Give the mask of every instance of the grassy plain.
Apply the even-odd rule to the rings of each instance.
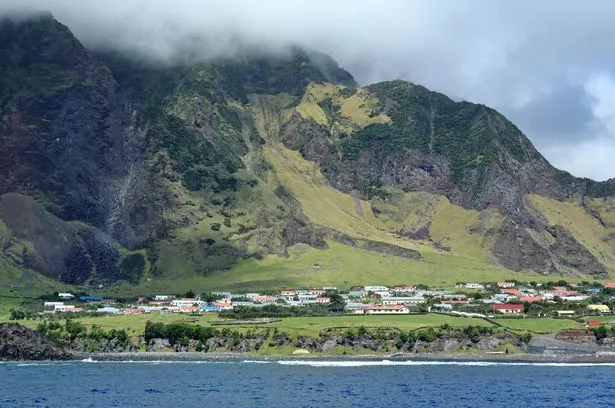
[[[496,319],[494,320],[502,326],[515,331],[527,331],[538,334],[558,332],[565,329],[579,329],[584,328],[582,324],[573,320],[569,319],[541,318],[523,318],[521,319]]]

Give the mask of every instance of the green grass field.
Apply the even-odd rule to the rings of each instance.
[[[364,327],[369,328],[396,328],[403,331],[408,331],[425,327],[436,327],[446,324],[456,327],[475,326],[492,326],[492,324],[482,319],[451,316],[436,314],[427,314],[423,315],[375,316],[357,316],[351,315],[316,317],[299,317],[285,318],[280,321],[267,324],[251,325],[237,325],[227,326],[236,329],[247,329],[271,327],[295,335],[299,334],[313,336],[326,329],[337,328],[343,329]],[[147,321],[168,323],[181,322],[186,322],[209,326],[214,321],[219,321],[217,314],[212,313],[199,316],[153,315],[131,315],[92,317],[83,317],[75,319],[89,327],[96,325],[107,330],[112,329],[127,329],[132,335],[142,333]],[[36,327],[41,321],[37,320],[24,320],[18,322],[32,328]],[[8,322],[8,315],[0,316],[0,322]]]
[[[493,319],[499,324],[509,329],[517,331],[527,331],[538,334],[545,333],[552,333],[571,328],[578,329],[583,328],[583,325],[573,320],[569,319],[541,318],[524,318],[520,319]]]

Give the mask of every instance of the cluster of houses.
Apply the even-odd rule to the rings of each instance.
[[[69,293],[57,294],[61,301],[44,302],[44,313],[71,313],[85,311],[83,304],[91,304],[85,309],[98,313],[131,315],[142,314],[166,314],[177,313],[198,314],[208,312],[218,312],[243,306],[248,307],[261,307],[273,304],[285,307],[300,307],[314,305],[330,305],[332,293],[342,299],[347,313],[368,315],[399,314],[408,314],[413,311],[434,311],[472,316],[485,316],[489,314],[523,314],[529,305],[535,303],[560,305],[565,304],[575,305],[586,301],[601,291],[601,287],[581,287],[574,283],[563,286],[546,286],[543,290],[541,284],[521,286],[514,282],[503,281],[494,284],[464,283],[456,285],[456,290],[430,290],[423,286],[402,285],[390,287],[382,285],[375,285],[351,288],[347,293],[338,292],[336,287],[327,287],[316,289],[290,289],[278,291],[274,294],[218,292],[208,297],[209,301],[198,297],[178,297],[171,295],[156,295],[150,298],[139,297],[136,302],[125,305],[118,305],[116,301],[98,296],[75,296]],[[595,314],[610,314],[611,310],[608,305],[590,303],[586,305],[587,312]],[[559,316],[574,316],[578,307],[572,307],[554,311]],[[604,288],[615,289],[615,282],[604,283]],[[81,306],[65,303],[79,299]]]

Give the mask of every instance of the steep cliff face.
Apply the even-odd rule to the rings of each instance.
[[[333,283],[403,273],[406,280],[429,278],[447,269],[443,282],[496,273],[498,278],[514,272],[603,277],[615,272],[615,245],[612,215],[613,181],[601,183],[573,177],[552,167],[515,125],[487,106],[453,101],[443,95],[401,80],[358,88],[351,75],[326,55],[290,48],[276,55],[251,52],[236,58],[166,65],[137,61],[119,54],[87,51],[67,29],[48,15],[19,22],[0,21],[0,233],[1,261],[69,283],[176,281],[188,279],[234,279],[242,284],[265,281],[260,274],[274,265],[278,275],[265,274],[274,285],[317,279]],[[395,263],[396,272],[374,260],[374,266],[349,266],[354,259],[371,260],[381,256]]]

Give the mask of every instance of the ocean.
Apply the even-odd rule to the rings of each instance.
[[[395,407],[418,406],[445,407],[599,407],[615,406],[615,364],[522,364],[362,361],[223,362],[84,362],[0,362],[0,407],[294,407]]]

